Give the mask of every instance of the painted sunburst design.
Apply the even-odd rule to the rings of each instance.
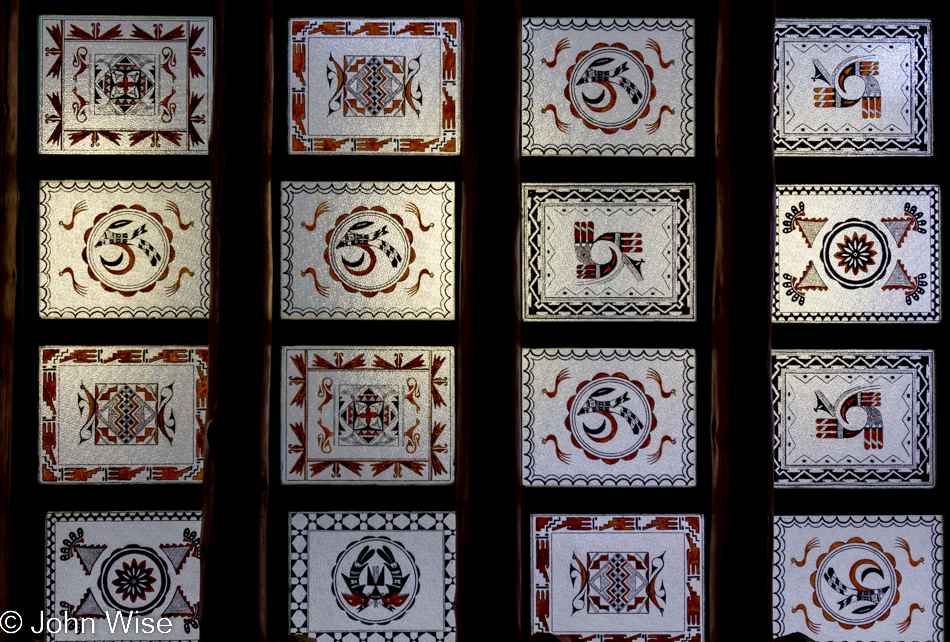
[[[866,233],[859,236],[855,231],[851,237],[845,236],[843,242],[836,243],[838,250],[833,257],[839,260],[838,266],[843,267],[846,273],[851,272],[856,276],[860,273],[868,273],[867,267],[875,264],[874,258],[879,253],[874,249],[874,242],[868,239]]]
[[[129,600],[134,603],[139,599],[146,599],[146,594],[154,591],[153,585],[156,581],[152,569],[148,567],[144,558],[140,563],[134,559],[130,562],[123,562],[122,569],[116,571],[116,579],[111,582],[116,588],[115,593],[121,595],[123,600]]]

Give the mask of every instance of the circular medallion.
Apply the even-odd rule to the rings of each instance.
[[[868,287],[885,275],[890,261],[890,249],[882,232],[875,226],[869,222],[856,219],[849,219],[836,225],[824,239],[821,255],[821,259],[826,272],[830,277],[849,290]]]
[[[579,55],[574,66],[568,70],[568,84],[565,93],[570,102],[573,114],[584,121],[589,128],[599,128],[608,133],[631,128],[640,117],[645,115],[655,90],[652,84],[652,71],[644,62],[639,52],[631,51],[619,43],[612,45],[601,44]]]
[[[817,559],[817,571],[812,577],[816,604],[822,608],[827,619],[833,619],[847,628],[855,626],[868,626],[877,620],[886,618],[892,605],[896,604],[899,598],[900,575],[896,570],[894,557],[885,553],[877,543],[866,543],[859,538],[854,538],[845,543],[838,543],[832,546],[830,551]]]
[[[126,293],[146,291],[167,275],[169,262],[173,259],[170,230],[164,227],[159,217],[143,208],[126,208],[122,206],[98,217],[86,234],[86,246],[83,255],[92,277],[98,280],[105,288]]]
[[[412,555],[401,543],[383,536],[369,536],[350,544],[338,557],[331,574],[332,580],[331,589],[339,606],[350,618],[366,624],[385,624],[401,618],[413,605],[419,590],[419,570]]]
[[[169,588],[169,579],[166,565],[153,550],[136,545],[130,545],[115,551],[103,565],[99,576],[98,585],[102,595],[107,604],[118,611],[126,613],[134,610],[138,616],[150,613],[163,603]]]
[[[602,459],[608,464],[635,457],[638,450],[649,442],[650,433],[658,422],[652,411],[654,403],[639,382],[630,380],[620,372],[611,376],[602,373],[579,385],[576,394],[568,402],[569,414],[565,423],[571,432],[573,443],[592,459]]]
[[[408,267],[414,258],[411,233],[404,227],[401,219],[380,207],[368,208],[358,208],[351,214],[341,218],[328,235],[328,245],[325,258],[331,269],[331,276],[340,281],[348,291],[374,294],[380,292],[391,292],[397,284],[408,276]]]

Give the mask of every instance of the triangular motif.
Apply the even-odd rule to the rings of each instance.
[[[74,612],[70,613],[71,617],[79,618],[82,617],[103,618],[107,616],[96,600],[90,587],[86,592],[80,603]]]
[[[179,573],[192,547],[187,544],[162,544],[159,548],[163,551],[170,561],[177,575]]]
[[[828,290],[827,286],[821,278],[813,261],[810,261],[805,271],[799,281],[795,283],[797,290]]]
[[[93,546],[76,546],[75,551],[86,575],[90,574],[91,570],[98,559],[108,546],[104,545],[95,545]]]
[[[821,230],[828,220],[827,218],[817,219],[812,219],[798,218],[796,221],[809,248],[811,248],[816,238]]]
[[[898,258],[897,265],[891,274],[886,283],[882,286],[882,290],[892,290],[896,289],[913,290],[915,285],[908,276],[904,267]]]
[[[192,607],[184,596],[180,585],[174,593],[171,601],[167,608],[162,612],[162,617],[186,617],[190,618],[194,615],[194,611]]]
[[[916,220],[912,218],[889,218],[881,220],[884,225],[890,232],[897,242],[897,247],[900,248],[909,231],[916,226]]]

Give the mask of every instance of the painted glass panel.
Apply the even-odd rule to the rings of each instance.
[[[695,430],[695,353],[690,350],[605,350],[534,349],[522,351],[522,469],[524,485],[580,485],[695,486],[696,435]]]
[[[46,630],[50,631],[49,640],[145,640],[168,641],[197,640],[200,591],[200,512],[53,512],[47,513],[46,528],[47,581],[46,586]]]
[[[455,368],[453,347],[381,347],[296,347],[284,349],[282,363],[282,421],[283,482],[290,483],[449,484],[455,479]]]
[[[832,486],[853,488],[891,486],[934,486],[933,353],[928,351],[867,351],[772,351],[773,406],[775,427],[775,485],[801,487]]]
[[[778,322],[842,323],[855,321],[932,323],[940,320],[940,301],[939,188],[935,186],[864,186],[785,185],[777,187],[777,240],[773,319]]]
[[[40,316],[44,318],[205,318],[208,314],[210,283],[210,183],[206,181],[186,182],[101,182],[45,181],[40,184],[39,263]]]
[[[62,346],[40,348],[39,415],[40,481],[46,483],[63,482],[106,483],[199,482],[203,473],[205,413],[207,401],[208,348],[186,347],[126,346],[92,347]]]
[[[775,155],[932,155],[931,25],[929,21],[776,20],[776,72],[774,89],[775,115]]]
[[[523,314],[525,320],[686,320],[695,318],[694,266],[693,259],[694,185],[651,185],[627,184],[600,185],[524,184],[523,189]]]
[[[283,183],[282,188],[283,229],[282,260],[283,318],[455,319],[455,189],[452,183]]]
[[[211,18],[41,16],[40,20],[39,147],[41,153],[56,154],[207,154],[211,123],[213,55],[213,24]]]
[[[703,517],[698,515],[531,515],[531,630],[581,638],[595,642],[610,642],[619,636],[650,640],[675,639],[691,642],[701,642],[704,636]]]
[[[628,20],[546,19],[526,18],[522,24],[522,154],[532,155],[695,156],[694,20]]]
[[[288,81],[288,124],[290,153],[320,153],[385,155],[406,154],[459,154],[461,147],[461,26],[459,20],[434,18],[377,20],[355,19],[295,18],[289,22]]]
[[[455,639],[455,514],[439,512],[421,513],[290,513],[290,609],[291,631],[319,640],[368,639],[390,641],[413,639],[442,641]]]
[[[942,518],[938,516],[838,516],[776,516],[774,526],[773,631],[776,637],[799,632],[813,639],[830,639],[845,642],[882,642],[888,640],[943,640],[943,541]]]

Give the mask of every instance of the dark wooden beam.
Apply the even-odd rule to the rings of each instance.
[[[266,640],[266,528],[268,489],[267,441],[269,418],[272,299],[271,170],[273,102],[273,9],[270,0],[245,4],[215,1],[215,55],[214,100],[210,150],[212,184],[210,349],[208,421],[205,438],[205,468],[203,484],[202,565],[200,639],[216,641],[234,633],[243,640]]]
[[[19,32],[19,0],[3,0],[0,6],[4,19],[0,41],[5,49],[0,66],[0,114],[3,150],[0,171],[0,265],[0,615],[8,610],[9,586],[12,581],[9,571],[11,508],[12,439],[13,420],[14,327],[17,273],[16,268],[16,237],[19,197],[17,181],[17,147]],[[7,635],[0,630],[0,640],[7,640]]]
[[[763,0],[720,0],[715,104],[717,192],[716,247],[713,282],[712,393],[711,445],[712,455],[712,508],[709,581],[710,640],[766,640],[772,638],[772,448],[770,388],[771,298],[775,238],[774,165],[772,146],[772,84],[774,49],[774,2]]]
[[[459,302],[459,362],[457,511],[459,523],[456,607],[460,642],[488,639],[521,639],[520,482],[520,282],[519,275],[520,227],[519,209],[520,113],[519,109],[521,52],[520,1],[502,4],[464,0],[463,27],[465,47],[463,87],[463,170]],[[488,600],[499,605],[488,618],[484,615]]]

